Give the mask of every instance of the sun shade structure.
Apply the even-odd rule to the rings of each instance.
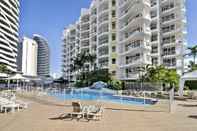
[[[15,74],[15,75],[8,77],[7,80],[27,80],[27,78],[23,77],[22,74]]]
[[[11,76],[10,76],[4,80],[8,80],[8,89],[10,85],[10,81],[12,80],[16,80],[17,82],[17,89],[18,87],[19,81],[24,81],[29,80],[27,78],[23,77],[23,75],[19,73],[16,74]]]
[[[179,95],[182,96],[183,96],[183,92],[185,83],[187,81],[192,81],[197,80],[197,70],[189,73],[187,73],[180,78],[179,87]]]

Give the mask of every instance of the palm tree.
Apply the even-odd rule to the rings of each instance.
[[[195,61],[197,56],[197,45],[196,45],[192,47],[188,47],[188,48],[190,51],[191,52],[187,55],[192,56],[193,56],[193,60],[195,65]]]
[[[90,62],[91,66],[91,69],[92,67],[94,71],[95,69],[95,64],[96,58],[96,54],[87,54],[87,62]]]
[[[141,67],[138,67],[138,69],[139,73],[142,73],[142,75],[139,74],[139,75],[141,78],[140,77],[141,81],[145,81],[145,80],[149,81],[153,75],[154,71],[155,68],[151,65],[149,64],[146,65]]]
[[[4,64],[0,64],[0,73],[4,73],[9,74],[10,72],[6,65]]]
[[[188,71],[192,71],[191,72],[195,70],[197,70],[197,64],[194,64],[193,60],[192,62],[191,60],[188,67],[191,69]]]

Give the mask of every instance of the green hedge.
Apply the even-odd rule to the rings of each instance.
[[[197,90],[197,80],[195,81],[186,81],[185,86],[189,88],[191,90]]]

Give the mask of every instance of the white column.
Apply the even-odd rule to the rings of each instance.
[[[183,93],[185,81],[184,79],[180,79],[179,84],[179,96],[182,97],[183,97]]]

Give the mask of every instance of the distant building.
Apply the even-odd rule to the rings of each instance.
[[[37,75],[43,77],[48,77],[50,74],[49,67],[50,69],[50,57],[49,48],[47,40],[43,37],[39,35],[35,35],[37,34],[33,35],[33,39],[35,40],[38,45],[38,49],[37,64]]]
[[[22,41],[19,45],[20,45],[19,47],[18,64],[18,70],[22,72],[24,74],[22,75],[31,76],[37,76],[37,62],[38,46],[36,42],[32,39],[25,37],[24,37]]]
[[[17,48],[19,41],[18,37],[19,35],[19,11],[20,13],[19,9],[20,3],[19,5],[19,0],[0,0],[0,63],[6,65],[10,71],[15,72],[17,71],[17,62],[16,64],[17,58],[17,52],[18,52]]]

